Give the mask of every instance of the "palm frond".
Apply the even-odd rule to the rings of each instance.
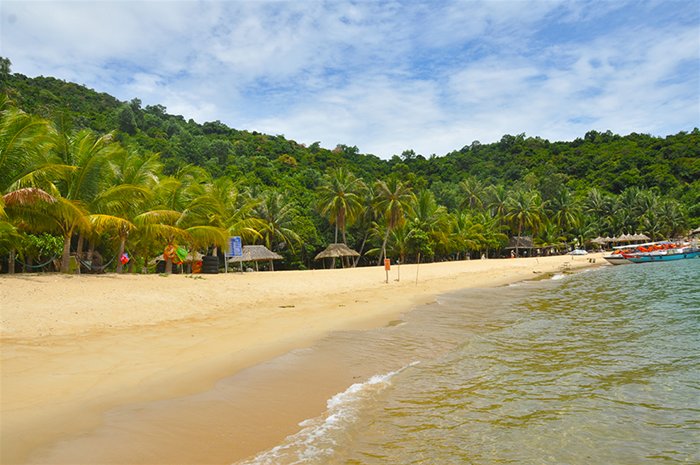
[[[101,214],[91,214],[88,218],[94,230],[99,233],[109,230],[118,230],[127,232],[137,228],[134,224],[126,219],[116,216]]]
[[[35,204],[38,202],[55,203],[57,199],[41,189],[30,187],[31,188],[24,188],[12,191],[2,196],[4,204],[10,207],[17,206],[17,207],[30,206]]]

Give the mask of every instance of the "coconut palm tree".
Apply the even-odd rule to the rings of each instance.
[[[460,206],[462,209],[467,208],[475,210],[481,210],[484,205],[484,200],[486,196],[486,189],[483,182],[474,176],[470,176],[460,182],[458,186],[463,196]]]
[[[476,220],[472,215],[464,211],[460,211],[450,215],[449,221],[450,241],[452,248],[457,254],[457,259],[460,260],[460,254],[464,252],[468,256],[470,250],[481,250],[485,244],[486,240],[484,236],[484,225]]]
[[[538,192],[533,190],[528,190],[520,189],[513,192],[508,201],[508,210],[507,219],[511,221],[515,226],[518,237],[522,236],[525,229],[529,227],[534,234],[538,225],[541,221],[543,209],[541,198]],[[518,241],[516,241],[516,246],[515,253],[518,254]]]
[[[263,227],[260,233],[266,246],[271,250],[279,250],[277,244],[288,247],[293,251],[295,245],[301,243],[301,237],[295,232],[298,213],[295,205],[291,202],[287,201],[284,196],[280,193],[271,190],[264,192],[260,199],[260,203],[254,209],[255,215],[262,223]],[[270,264],[271,269],[275,268],[271,259]]]
[[[490,185],[485,189],[486,203],[492,217],[496,218],[499,228],[503,225],[505,218],[508,213],[508,197],[509,197],[507,189],[502,185]]]
[[[365,208],[363,194],[366,188],[364,182],[346,169],[341,167],[325,175],[321,184],[317,189],[318,207],[321,214],[327,216],[331,224],[335,225],[334,243],[338,243],[338,230],[340,229],[342,235],[343,243],[347,243],[346,232],[346,227],[352,225]]]
[[[95,206],[94,203],[113,182],[115,174],[112,163],[114,159],[122,150],[121,146],[113,141],[113,133],[98,135],[88,130],[84,130],[70,134],[62,132],[55,133],[53,140],[53,152],[62,163],[73,168],[62,176],[58,176],[52,184],[56,192],[65,200],[63,204],[65,211],[56,216],[57,225],[63,235],[65,243],[61,269],[64,273],[68,270],[70,255],[70,244],[74,231],[79,234],[77,251],[79,258],[82,253],[83,235],[89,233],[91,224],[87,218],[80,220],[75,216],[80,211],[87,216],[90,208]],[[72,204],[74,208],[69,209],[67,204]],[[70,217],[65,215],[70,211]]]
[[[405,220],[405,214],[409,211],[414,200],[414,195],[410,188],[394,177],[386,181],[377,181],[375,185],[375,208],[385,220],[386,230],[382,245],[380,258],[378,264],[381,264],[386,255],[386,245],[389,235],[394,228],[401,225]]]
[[[219,225],[213,224],[209,215],[216,211],[210,199],[203,199],[206,195],[206,187],[210,179],[207,173],[201,168],[185,165],[172,176],[161,177],[159,182],[153,189],[153,199],[148,209],[135,217],[133,222],[137,229],[138,240],[143,244],[161,242],[166,244],[166,248],[173,247],[177,244],[187,244],[193,248],[203,248],[211,246],[226,248],[229,233]],[[166,273],[172,273],[172,261],[170,256],[166,256]]]
[[[578,202],[568,189],[561,189],[548,203],[548,210],[552,214],[551,218],[554,224],[559,228],[561,232],[570,231],[574,229],[579,225],[581,218],[581,211]]]
[[[260,232],[264,227],[264,223],[259,219],[254,217],[254,209],[259,204],[259,200],[251,198],[246,192],[241,192],[238,187],[230,178],[222,177],[215,180],[205,186],[204,198],[209,198],[212,203],[213,209],[212,223],[227,230],[230,236],[241,236],[244,241],[251,242],[261,238]]]
[[[409,230],[411,236],[414,236],[414,245],[425,243],[423,247],[418,247],[417,252],[417,262],[420,262],[421,252],[429,250],[435,252],[438,247],[442,247],[443,251],[447,249],[449,242],[448,216],[445,207],[438,205],[432,192],[428,190],[422,190],[415,196],[411,210],[411,214]]]
[[[4,230],[18,232],[17,227],[21,225],[23,230],[35,226],[45,230],[48,226],[42,222],[51,220],[44,214],[47,205],[54,204],[56,191],[50,182],[53,177],[71,172],[71,167],[58,162],[51,152],[53,131],[48,121],[27,114],[16,108],[10,101],[3,97],[0,103],[0,219]],[[8,272],[14,273],[14,265],[15,247],[9,250],[10,260]],[[15,233],[7,237],[19,238]]]

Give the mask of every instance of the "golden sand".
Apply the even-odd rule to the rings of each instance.
[[[125,438],[95,434],[106,421],[116,421],[133,406],[156,405],[142,417],[144,437],[156,430],[159,435],[148,438],[149,452],[129,457],[104,453],[104,463],[206,463],[226,464],[273,445],[295,430],[297,421],[317,413],[320,403],[303,402],[284,413],[270,407],[266,413],[255,397],[275,398],[274,392],[242,392],[235,403],[218,403],[210,397],[197,408],[166,400],[211,391],[217,381],[296,348],[306,347],[335,330],[370,328],[386,324],[414,306],[432,301],[437,294],[464,288],[493,287],[567,269],[598,265],[602,262],[599,255],[493,260],[478,260],[404,266],[391,268],[387,284],[383,267],[329,270],[162,276],[156,275],[17,275],[0,277],[0,463],[74,463],[85,452],[104,451]],[[231,428],[247,414],[246,437],[236,442],[221,432]],[[308,396],[322,400],[343,387],[319,382],[317,392]],[[292,373],[286,380],[275,380],[274,389],[304,389]],[[62,444],[73,438],[69,452]],[[214,422],[211,412],[219,412]]]

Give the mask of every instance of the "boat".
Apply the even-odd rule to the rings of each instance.
[[[667,261],[671,261],[696,258],[700,258],[700,247],[689,243],[682,243],[666,241],[637,246],[635,251],[629,252],[623,252],[621,255],[631,263],[645,263]]]
[[[608,255],[604,255],[603,258],[609,263],[613,265],[618,265],[631,264],[632,262],[627,259],[627,258],[623,256],[621,252],[614,252]]]
[[[651,242],[647,243],[633,245],[629,245],[619,246],[613,247],[613,252],[607,255],[604,255],[603,258],[609,263],[613,265],[620,265],[631,264],[633,263],[624,256],[624,254],[630,254],[638,252],[640,247],[644,247],[651,246],[657,244],[656,242]]]

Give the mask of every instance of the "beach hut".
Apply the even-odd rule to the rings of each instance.
[[[274,260],[280,260],[284,258],[280,255],[271,251],[262,245],[244,245],[242,248],[242,255],[229,258],[229,263],[238,263],[250,261],[255,262],[256,270],[258,272],[258,266],[257,262],[262,261],[269,261],[270,265],[270,270],[274,272]]]
[[[532,236],[514,236],[509,239],[509,244],[506,248],[506,250],[512,250],[516,256],[520,256],[520,251],[524,249],[526,251],[524,255],[528,255],[532,256],[532,252],[535,248]]]
[[[345,268],[345,265],[342,259],[345,257],[359,257],[360,255],[358,252],[350,248],[344,243],[333,243],[328,246],[325,250],[316,255],[315,260],[322,260],[328,258],[332,259],[331,265],[331,269],[335,268],[335,258],[341,258],[341,262]]]
[[[690,232],[690,235],[693,236],[699,236],[700,234],[700,227],[698,227]]]

